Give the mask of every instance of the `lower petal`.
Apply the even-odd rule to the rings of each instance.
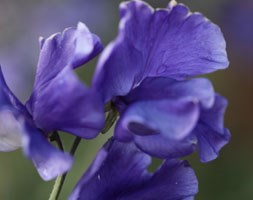
[[[173,159],[183,157],[188,155],[195,151],[196,147],[197,141],[196,137],[189,136],[183,140],[172,140],[164,137],[160,135],[155,135],[151,136],[144,137],[140,136],[135,136],[134,140],[136,144],[141,150],[150,155],[156,157],[164,159]]]
[[[71,168],[73,160],[71,156],[70,155],[59,150],[55,148],[48,142],[46,137],[39,131],[33,127],[28,124],[26,124],[24,134],[22,138],[23,140],[23,146],[24,154],[30,159],[31,159],[37,170],[39,174],[43,179],[47,181],[52,179],[66,172]]]
[[[116,127],[115,134],[117,138],[121,138],[120,134],[123,132],[126,133],[126,131],[121,130],[127,130],[129,134],[140,135],[144,137],[152,135],[161,135],[165,138],[180,140],[187,136],[192,130],[195,126],[197,122],[199,114],[199,107],[197,102],[190,98],[186,98],[175,101],[173,100],[169,100],[145,101],[137,102],[129,106],[123,114],[120,119]]]
[[[95,137],[103,127],[104,123],[104,116],[102,100],[101,102],[99,97],[98,99],[97,93],[85,87],[78,79],[71,68],[65,67],[45,88],[37,93],[34,93],[33,99],[33,109],[32,114],[35,122],[38,127],[49,132],[55,130],[59,130],[72,133],[73,134],[87,139]]]

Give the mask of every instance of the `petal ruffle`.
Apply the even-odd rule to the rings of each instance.
[[[194,98],[184,98],[186,99],[174,100],[166,100],[142,101],[131,104],[126,110],[120,118],[116,126],[115,131],[115,137],[120,140],[124,141],[128,141],[132,137],[139,136],[144,137],[148,137],[152,135],[157,135],[166,138],[174,140],[178,140],[182,139],[191,133],[196,124],[198,120],[199,114],[199,107],[198,102],[196,102]]]
[[[124,96],[133,88],[139,85],[140,82],[147,77],[168,77],[178,79],[182,79],[211,72],[220,69],[226,68],[228,64],[225,41],[219,27],[209,21],[202,15],[198,13],[190,13],[189,9],[181,4],[171,5],[166,9],[162,9],[154,10],[144,2],[140,1],[129,1],[121,4],[120,9],[121,18],[118,37],[103,52],[98,64],[94,80],[95,87],[101,92],[105,102],[116,96]]]
[[[103,105],[100,99],[95,92],[85,87],[78,79],[70,67],[65,67],[62,71],[58,73],[56,77],[54,77],[46,87],[38,93],[34,93],[33,102],[33,111],[32,113],[34,121],[36,125],[46,131],[51,132],[49,131],[59,130],[72,133],[78,136],[85,138],[92,138],[96,136],[103,127],[104,121]]]
[[[225,128],[224,127],[224,121],[223,123],[224,113],[227,106],[227,100],[217,94],[216,93],[215,103],[213,107],[209,109],[205,110],[204,109],[202,110],[200,115],[200,119],[196,127],[193,131],[192,134],[197,136],[198,140],[198,149],[200,160],[203,162],[207,162],[216,159],[222,147],[226,145],[229,141],[231,136],[229,130]]]
[[[198,190],[198,185],[196,177],[193,171],[189,166],[187,162],[182,162],[174,160],[166,161],[154,174],[150,174],[147,170],[147,168],[150,163],[150,157],[140,151],[131,143],[122,143],[111,140],[99,152],[95,160],[88,170],[83,176],[75,188],[69,200],[80,200],[84,199],[95,200],[105,200],[110,199],[129,200],[144,199],[149,200],[156,199],[173,200],[180,199],[185,200],[195,195]]]
[[[25,123],[22,138],[24,154],[30,159],[31,159],[37,170],[39,174],[43,179],[47,181],[52,179],[68,171],[71,167],[73,162],[73,158],[70,155],[59,150],[50,145],[46,138],[42,133],[32,126],[27,123]]]
[[[79,22],[76,28],[71,28],[65,29],[62,33],[58,33],[53,35],[46,39],[40,38],[40,45],[41,49],[36,76],[34,90],[41,90],[45,84],[46,84],[56,76],[63,68],[68,67],[75,68],[81,66],[87,62],[99,53],[102,49],[102,45],[99,38],[94,34],[91,33],[84,23]]]

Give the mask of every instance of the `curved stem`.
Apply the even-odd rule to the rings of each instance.
[[[80,137],[76,137],[72,145],[70,152],[70,153],[73,157],[75,153],[79,144],[80,144],[81,138]]]
[[[50,139],[52,140],[50,141],[55,141],[57,144],[59,149],[63,151],[64,151],[64,147],[60,137],[57,131],[54,131]]]
[[[58,176],[56,180],[52,191],[50,195],[49,200],[56,200],[58,199],[63,186],[65,180],[67,175],[67,173],[63,174],[62,176]],[[80,144],[81,139],[80,137],[76,137],[72,145],[70,152],[70,153],[73,157],[75,153],[79,144]],[[57,143],[58,145],[61,150],[61,147],[63,147],[63,145],[58,144],[58,141]]]

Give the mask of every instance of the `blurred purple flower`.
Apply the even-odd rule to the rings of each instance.
[[[228,64],[225,41],[219,27],[212,23],[199,13],[190,13],[189,9],[183,5],[172,1],[167,8],[154,10],[144,2],[136,0],[120,4],[120,14],[121,18],[118,37],[105,49],[100,58],[93,82],[96,89],[101,93],[104,103],[112,101],[121,115],[115,129],[115,136],[118,140],[127,142],[134,141],[137,146],[147,153],[162,158],[176,158],[187,155],[194,151],[198,142],[201,161],[205,162],[216,158],[220,149],[229,141],[230,134],[223,126],[223,118],[226,105],[224,98],[215,95],[212,85],[207,79],[197,79],[187,80],[188,78],[226,68]]]
[[[171,200],[178,200],[176,199],[186,200],[193,199],[195,194],[198,192],[198,183],[194,172],[186,161],[167,160],[153,173],[148,172],[147,168],[151,162],[151,157],[146,154],[139,151],[133,143],[122,143],[118,142],[111,138],[98,153],[92,164],[87,171],[79,181],[69,199],[72,200],[82,200],[86,199],[93,200],[106,200],[111,199],[132,200],[141,199],[150,200],[154,199]]]
[[[67,171],[71,166],[72,162],[72,158],[68,155],[53,148],[47,140],[49,132],[57,130],[65,131],[84,138],[91,138],[95,137],[103,126],[104,118],[103,107],[96,106],[101,104],[95,93],[80,82],[72,70],[86,63],[95,56],[102,50],[102,46],[98,37],[90,32],[84,24],[79,23],[77,28],[69,28],[60,33],[55,34],[46,39],[41,38],[40,43],[41,51],[33,90],[32,94],[25,107],[12,93],[7,86],[1,72],[0,108],[1,119],[0,128],[1,126],[0,136],[1,140],[0,151],[11,151],[21,146],[24,150],[25,155],[32,160],[42,178],[46,180],[49,180]]]

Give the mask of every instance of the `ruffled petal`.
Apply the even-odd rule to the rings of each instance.
[[[95,92],[85,87],[79,80],[70,67],[65,67],[62,71],[57,74],[44,89],[34,94],[33,103],[33,110],[32,114],[36,126],[48,132],[56,130],[59,130],[71,133],[84,138],[92,138],[96,136],[102,128],[104,124],[103,102],[102,102]]]
[[[212,107],[214,103],[215,95],[213,87],[211,83],[208,79],[202,78],[197,78],[189,80],[181,81],[174,80],[169,78],[159,77],[157,78],[146,78],[139,86],[134,89],[126,96],[121,98],[125,101],[124,102],[128,104],[136,101],[147,100],[153,100],[166,99],[177,100],[182,98],[191,97],[196,99],[204,108],[208,108]]]
[[[154,10],[148,5],[141,1],[124,2],[120,6],[120,10],[121,18],[118,37],[105,50],[100,58],[97,68],[94,80],[95,86],[101,93],[105,102],[116,96],[124,96],[133,88],[139,85],[140,82],[147,77],[168,77],[181,80],[186,78],[211,72],[220,69],[226,68],[228,64],[225,41],[219,27],[212,23],[199,13],[190,13],[189,9],[181,4],[170,4],[167,9],[162,9]]]
[[[175,100],[177,101],[171,100],[143,101],[137,102],[129,106],[120,118],[116,126],[115,131],[115,137],[120,140],[125,141],[129,140],[130,136],[126,136],[127,131],[122,132],[121,130],[127,130],[129,134],[137,135],[143,137],[148,137],[152,135],[161,135],[165,138],[176,140],[182,139],[188,135],[192,131],[196,124],[198,120],[199,114],[199,109],[198,102],[191,98],[187,98],[185,99]]]
[[[52,179],[68,171],[71,167],[73,162],[73,158],[68,154],[61,151],[55,148],[48,142],[46,137],[39,131],[35,128],[27,123],[25,123],[23,132],[22,139],[24,154],[30,159],[31,159],[37,170],[39,174],[43,179],[47,181]]]
[[[223,120],[226,107],[227,107],[227,100],[217,94],[216,95],[215,102],[214,106],[210,109],[204,110],[205,109],[202,110],[200,115],[200,119],[196,127],[193,131],[192,134],[197,136],[198,140],[198,149],[200,160],[203,162],[208,162],[213,160],[217,158],[219,152],[222,148],[224,146],[229,142],[231,136],[229,130],[225,128],[224,127],[224,120]]]
[[[53,35],[46,39],[40,38],[40,45],[41,49],[36,76],[34,90],[41,90],[45,84],[46,84],[56,76],[63,68],[67,67],[75,68],[81,66],[87,62],[99,53],[102,49],[102,45],[99,38],[95,35],[91,33],[84,23],[79,22],[76,28],[71,28],[65,29],[62,33],[58,33]]]
[[[146,169],[151,162],[151,158],[147,155],[141,152],[136,148],[134,144],[120,143],[112,139],[105,144],[105,145],[98,153],[95,159],[92,164],[88,170],[83,176],[78,183],[69,199],[72,200],[80,200],[84,199],[95,200],[99,200],[115,199],[122,193],[140,184],[148,178],[149,174]]]
[[[147,168],[150,163],[150,157],[145,154],[140,152],[132,143],[121,143],[112,139],[100,150],[94,162],[80,180],[74,190],[69,199],[72,200],[82,200],[86,199],[93,200],[105,200],[109,199],[130,200],[143,199],[150,200],[154,199],[175,200],[181,199],[184,200],[188,199],[196,194],[198,190],[198,185],[196,177],[193,171],[187,162],[183,162],[174,160],[168,160],[153,174],[148,173]]]

